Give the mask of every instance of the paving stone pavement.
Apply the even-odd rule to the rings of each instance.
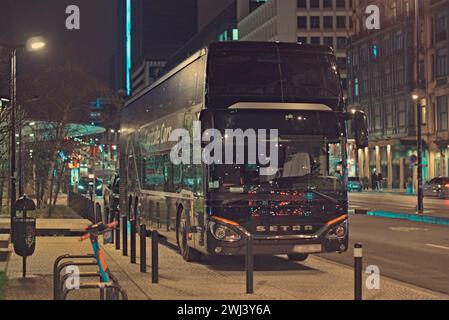
[[[129,257],[123,257],[121,251],[116,251],[113,245],[106,246],[107,261],[111,269],[132,300],[169,300],[176,299],[199,300],[251,300],[255,299],[290,300],[353,299],[353,269],[313,256],[303,263],[293,263],[282,257],[256,257],[254,279],[255,295],[246,295],[244,261],[243,257],[224,257],[217,259],[205,258],[196,263],[186,263],[174,249],[163,245],[160,246],[160,284],[151,284],[150,239],[147,239],[148,274],[140,273],[139,264],[131,265]],[[57,256],[67,253],[74,254],[86,254],[91,252],[89,242],[80,243],[76,237],[38,237],[35,254],[28,261],[29,279],[21,280],[22,259],[13,253],[5,269],[10,280],[7,290],[6,300],[52,300],[52,271],[53,263]],[[447,296],[388,279],[382,277],[380,290],[364,291],[364,299],[449,299]],[[98,292],[75,292],[70,299],[98,299]],[[137,261],[139,262],[139,248],[137,248]]]
[[[155,300],[189,299],[196,300],[210,299],[239,300],[263,299],[278,300],[318,300],[322,299],[343,300],[353,299],[353,270],[347,267],[322,258],[313,256],[303,263],[293,263],[280,256],[272,256],[256,257],[255,261],[254,284],[255,295],[249,295],[245,294],[245,265],[243,257],[227,257],[215,258],[207,257],[196,263],[185,263],[181,256],[171,248],[160,245],[160,284],[151,284],[151,267],[150,258],[147,263],[149,274],[141,274],[139,264],[132,265],[128,257],[123,257],[121,253],[110,246],[106,249],[110,259],[132,278],[134,283],[148,296]],[[447,295],[440,294],[382,277],[380,290],[364,290],[364,299],[375,300],[406,300],[449,299]],[[139,263],[139,241],[137,241],[137,262]],[[151,248],[149,239],[147,239],[147,248]],[[368,275],[364,275],[364,282]],[[150,257],[150,251],[146,255]]]

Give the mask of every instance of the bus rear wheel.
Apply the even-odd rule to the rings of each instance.
[[[190,262],[199,260],[201,256],[199,252],[195,250],[188,245],[188,233],[189,235],[187,220],[187,215],[185,211],[181,211],[178,215],[177,230],[177,238],[178,246],[180,253],[185,261]]]
[[[287,256],[290,261],[301,262],[305,261],[308,257],[310,255],[306,254],[288,254]]]

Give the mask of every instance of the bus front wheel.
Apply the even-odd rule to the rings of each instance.
[[[188,245],[188,239],[189,233],[188,229],[187,216],[186,211],[180,210],[177,221],[177,238],[178,246],[180,253],[185,261],[190,262],[198,260],[201,256],[199,252],[195,250]]]
[[[306,254],[288,254],[288,259],[291,261],[301,262],[305,261],[308,257],[310,255]]]

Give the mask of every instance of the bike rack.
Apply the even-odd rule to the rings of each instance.
[[[96,283],[80,285],[80,287],[76,289],[66,289],[62,294],[62,300],[67,300],[67,298],[68,294],[74,291],[79,290],[85,290],[100,289],[102,293],[102,297],[106,296],[109,301],[111,297],[108,293],[108,290],[112,289],[116,294],[116,292],[120,293],[120,294],[122,298],[121,300],[128,300],[128,297],[126,291],[120,286],[111,282],[107,283],[103,283],[99,282],[101,283]],[[106,295],[104,293],[106,290]]]
[[[70,292],[76,289],[64,289],[65,281],[72,275],[68,274],[61,277],[61,272],[66,268],[70,266],[75,266],[79,267],[86,266],[97,266],[96,260],[82,261],[76,263],[71,260],[82,260],[95,259],[94,254],[82,255],[71,255],[67,254],[59,257],[55,260],[53,267],[53,296],[54,300],[65,300],[69,292]],[[119,284],[116,277],[110,273],[109,274],[112,281],[106,284],[101,282],[93,284],[87,284],[81,285],[78,289],[100,289],[100,300],[109,300],[113,297],[118,297],[117,293],[121,294],[123,301],[128,299],[126,292]],[[84,272],[79,275],[82,278],[100,277],[100,272]],[[112,289],[114,294],[115,295],[110,295]],[[71,261],[62,262],[69,259]]]

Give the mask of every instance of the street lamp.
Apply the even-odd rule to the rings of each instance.
[[[17,51],[24,48],[31,52],[38,51],[44,48],[46,44],[42,37],[34,37],[27,40],[25,44],[15,45],[0,43],[0,47],[8,48],[11,52],[11,140],[10,161],[11,183],[10,201],[11,219],[11,230],[12,232],[13,221],[16,216],[15,201],[16,203],[16,134],[16,130],[17,86]]]
[[[417,116],[417,174],[418,178],[417,203],[417,214],[424,214],[423,191],[423,175],[422,168],[423,170],[422,152],[423,148],[422,141],[422,126],[423,122],[422,115],[422,108],[420,100],[420,96],[419,92],[421,88],[421,81],[420,58],[420,47],[421,43],[420,38],[420,19],[419,6],[420,2],[419,0],[415,0],[415,20],[416,42],[416,66],[417,88],[417,92],[414,93],[412,97],[416,104]]]

